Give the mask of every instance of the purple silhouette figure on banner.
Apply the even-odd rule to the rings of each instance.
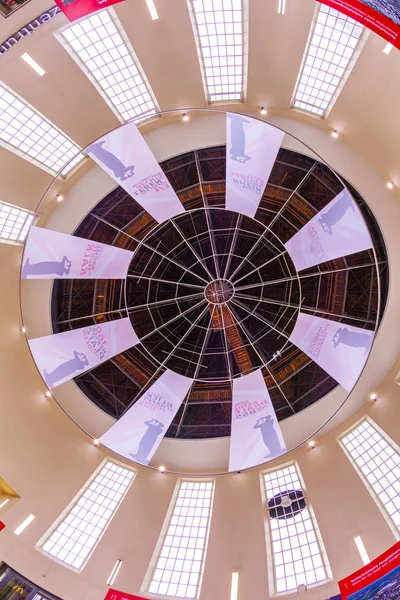
[[[364,354],[367,354],[371,347],[373,335],[363,334],[365,333],[353,332],[350,331],[345,327],[338,329],[335,334],[332,340],[334,348],[336,348],[341,344],[353,347],[364,347]]]
[[[29,257],[26,261],[22,271],[22,279],[26,278],[30,275],[51,275],[53,274],[61,276],[65,274],[69,274],[71,267],[71,262],[66,255],[61,261],[45,261],[34,264],[31,264]]]
[[[94,143],[86,149],[86,153],[91,153],[102,163],[113,172],[115,177],[123,181],[133,176],[135,168],[133,165],[126,167],[119,158],[103,147],[105,140]]]
[[[74,358],[71,359],[61,364],[52,371],[53,372],[48,373],[44,369],[44,378],[49,388],[55,387],[56,383],[72,375],[77,371],[80,371],[89,365],[89,361],[84,353],[74,351]]]
[[[355,212],[355,209],[353,201],[349,194],[344,194],[326,213],[322,213],[318,221],[322,227],[324,232],[332,236],[332,226],[338,223],[346,214],[347,210],[351,208],[353,213]]]
[[[249,120],[244,118],[239,115],[229,114],[228,116],[231,121],[231,146],[230,151],[231,159],[238,162],[243,163],[251,160],[251,156],[246,154],[246,137],[244,129],[244,123],[249,123]]]
[[[152,419],[144,423],[148,428],[143,435],[139,443],[138,449],[135,455],[130,453],[130,456],[139,462],[147,464],[149,459],[148,457],[153,447],[157,440],[158,436],[162,433],[164,428],[164,424],[156,419]]]
[[[281,455],[284,450],[281,446],[281,444],[277,433],[274,424],[275,423],[270,414],[262,417],[258,419],[252,429],[260,429],[262,435],[263,441],[270,453],[263,458],[273,458]]]

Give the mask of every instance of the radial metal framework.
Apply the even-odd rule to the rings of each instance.
[[[158,225],[122,188],[117,188],[102,200],[81,223],[74,234],[131,250],[134,255],[126,280],[59,280],[54,283],[52,306],[53,327],[57,332],[129,316],[142,343],[74,379],[89,399],[118,419],[167,368],[194,379],[193,384],[166,435],[172,437],[216,437],[230,434],[232,379],[261,368],[278,418],[283,419],[306,408],[335,388],[337,383],[306,355],[288,340],[300,308],[303,312],[372,330],[383,313],[388,286],[388,269],[384,242],[374,217],[356,190],[351,190],[362,211],[372,235],[380,271],[381,309],[378,316],[378,287],[375,257],[372,251],[366,251],[325,263],[298,273],[282,245],[343,189],[343,184],[328,167],[309,157],[281,148],[254,219],[224,209],[225,195],[225,146],[190,152],[160,163],[187,212]]]

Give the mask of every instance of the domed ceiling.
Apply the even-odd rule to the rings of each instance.
[[[186,212],[159,225],[130,195],[118,187],[98,203],[76,229],[75,235],[134,251],[126,280],[55,280],[52,298],[52,320],[55,333],[129,316],[141,343],[75,378],[76,383],[89,399],[117,420],[167,368],[195,380],[167,433],[168,438],[210,438],[230,435],[232,402],[232,379],[261,369],[279,421],[289,417],[318,401],[337,386],[337,382],[289,340],[300,306],[303,312],[373,331],[384,310],[388,287],[388,267],[383,239],[373,215],[359,194],[347,184],[363,214],[374,242],[374,248],[297,272],[283,245],[345,187],[327,166],[305,155],[281,147],[254,219],[225,209],[225,145],[192,151],[160,163]],[[379,263],[381,296],[380,308],[375,259]]]

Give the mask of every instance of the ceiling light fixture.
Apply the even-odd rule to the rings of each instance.
[[[50,398],[52,395],[50,391],[49,390],[45,392],[45,396],[46,398]]]
[[[62,202],[64,198],[63,195],[59,194],[58,195],[57,193],[56,198],[58,202]]]
[[[316,445],[316,442],[314,440],[310,440],[308,444],[311,449],[314,449]]]
[[[153,0],[146,0],[146,3],[151,16],[152,20],[158,20],[159,18],[155,5]]]
[[[388,181],[387,183],[387,187],[390,191],[391,190],[393,189],[395,185],[393,181]]]
[[[93,439],[93,445],[97,447],[98,445],[99,447],[99,441],[97,439]]]
[[[17,536],[21,534],[26,527],[35,519],[35,515],[31,514],[17,527],[17,528],[14,532]]]
[[[0,505],[0,509],[4,507],[9,501],[10,499],[8,498],[4,500]]]
[[[231,587],[230,600],[238,600],[238,576],[239,576],[238,572],[232,572],[231,583]]]
[[[108,586],[112,586],[115,580],[122,565],[122,560],[120,559],[118,559],[115,564],[107,581],[107,584]]]
[[[189,117],[185,112],[182,117],[183,122],[184,121],[188,121],[189,119]]]
[[[22,333],[26,333],[26,329],[27,328],[23,327],[21,328],[20,329],[21,334]]]
[[[356,545],[362,559],[364,566],[370,563],[370,559],[360,536],[355,536],[354,539]]]
[[[166,472],[165,471],[165,466],[161,466],[157,469],[162,473]]]
[[[264,107],[262,107],[260,112],[262,116],[263,115],[266,115],[267,113],[267,109]]]
[[[282,15],[285,14],[286,6],[286,0],[278,0],[278,14]]]
[[[337,139],[339,136],[339,134],[337,130],[333,130],[331,133],[331,137],[335,139]]]
[[[43,76],[45,73],[44,69],[27,53],[25,53],[21,55],[21,57],[33,70],[41,76]]]
[[[388,56],[393,48],[393,44],[392,44],[389,42],[388,42],[385,47],[383,51]]]
[[[377,395],[376,393],[372,393],[373,394],[370,394],[369,398],[371,398],[369,399],[373,401],[377,400]]]

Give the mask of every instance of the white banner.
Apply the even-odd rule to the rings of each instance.
[[[114,425],[99,439],[102,444],[111,450],[127,458],[132,459],[139,463],[147,465],[153,456],[176,414],[192,384],[194,380],[167,370],[160,377]]]
[[[324,370],[349,392],[355,385],[367,359],[374,337],[374,332],[351,326],[335,321],[329,320],[300,312],[289,340],[316,362]]]
[[[180,201],[151,151],[134,123],[131,122],[108,133],[85,149],[86,153],[99,165],[145,209],[156,220],[160,223],[185,211]]]
[[[286,452],[285,443],[280,428],[262,373],[260,369],[250,374],[233,380],[232,419],[230,447],[229,471],[238,471],[258,465],[275,458]]]
[[[125,279],[133,254],[129,251],[90,240],[38,227],[31,227],[24,251],[22,275],[22,279]]]
[[[55,387],[79,375],[139,343],[139,339],[134,332],[129,318],[117,320],[29,340],[29,345],[36,364],[43,378],[50,389]]]
[[[226,125],[227,133],[226,166],[226,209],[235,211],[253,218],[257,210],[284,136],[284,132],[264,122],[248,117],[244,117],[234,113],[227,113]]]
[[[286,243],[285,246],[298,272],[302,270],[321,263],[372,248],[372,240],[359,209],[349,191],[345,189],[341,192],[322,210],[305,225]]]

